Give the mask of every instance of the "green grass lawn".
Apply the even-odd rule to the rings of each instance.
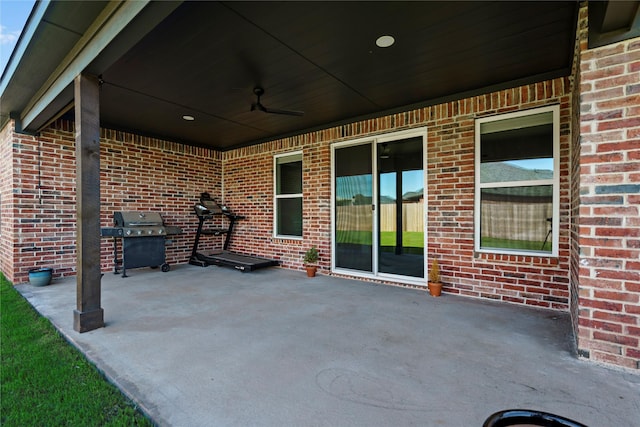
[[[483,237],[480,244],[482,248],[492,248],[513,249],[517,249],[539,251],[546,251],[551,252],[552,248],[551,242],[549,239],[542,248],[544,241],[534,241],[514,240],[493,238]]]
[[[0,273],[0,394],[0,426],[153,426],[116,387],[109,383],[83,355],[66,341],[46,319],[39,315]]]
[[[543,241],[528,241],[490,238],[482,238],[481,245],[484,248],[523,249],[521,250],[545,251],[550,252],[552,248],[550,239],[542,248]],[[338,239],[338,243],[344,243],[366,245],[372,245],[372,233],[367,231],[337,230]],[[403,232],[403,247],[424,248],[423,237],[423,233],[419,232]],[[395,247],[395,232],[381,232],[380,241],[382,247]]]
[[[345,243],[367,245],[372,245],[372,233],[365,231],[350,231],[338,230],[338,243]],[[424,247],[423,234],[422,232],[403,232],[403,247],[415,247],[422,248]],[[380,241],[382,247],[391,247],[395,246],[395,232],[381,232]]]

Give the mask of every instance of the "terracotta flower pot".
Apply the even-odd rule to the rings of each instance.
[[[438,282],[428,282],[428,288],[431,295],[435,297],[439,297],[441,295],[442,287],[442,283]]]
[[[310,277],[315,277],[317,269],[317,267],[315,266],[306,266],[307,276]]]

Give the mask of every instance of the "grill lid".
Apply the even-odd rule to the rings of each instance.
[[[114,213],[114,223],[116,227],[163,227],[163,220],[159,212],[154,212],[124,211]]]
[[[101,228],[101,236],[106,237],[118,237],[122,238],[133,237],[163,237],[166,235],[175,235],[182,234],[182,228],[175,226],[165,226],[161,214],[157,212],[122,211],[118,212],[114,212],[114,226]]]

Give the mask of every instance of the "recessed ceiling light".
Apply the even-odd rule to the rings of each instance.
[[[187,121],[193,121],[195,120],[194,116],[188,115],[183,115],[182,118]]]
[[[393,36],[389,35],[384,35],[379,37],[376,41],[376,45],[381,48],[386,48],[392,46],[395,42],[395,40]]]

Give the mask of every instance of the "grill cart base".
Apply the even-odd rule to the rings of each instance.
[[[127,277],[126,273],[126,269],[146,267],[156,268],[161,266],[163,272],[170,272],[170,265],[165,262],[166,253],[165,248],[165,237],[147,237],[140,239],[141,238],[120,239],[114,238],[114,274],[118,274],[120,269],[123,277]],[[122,247],[121,258],[118,257],[118,240],[121,240],[120,246]]]

